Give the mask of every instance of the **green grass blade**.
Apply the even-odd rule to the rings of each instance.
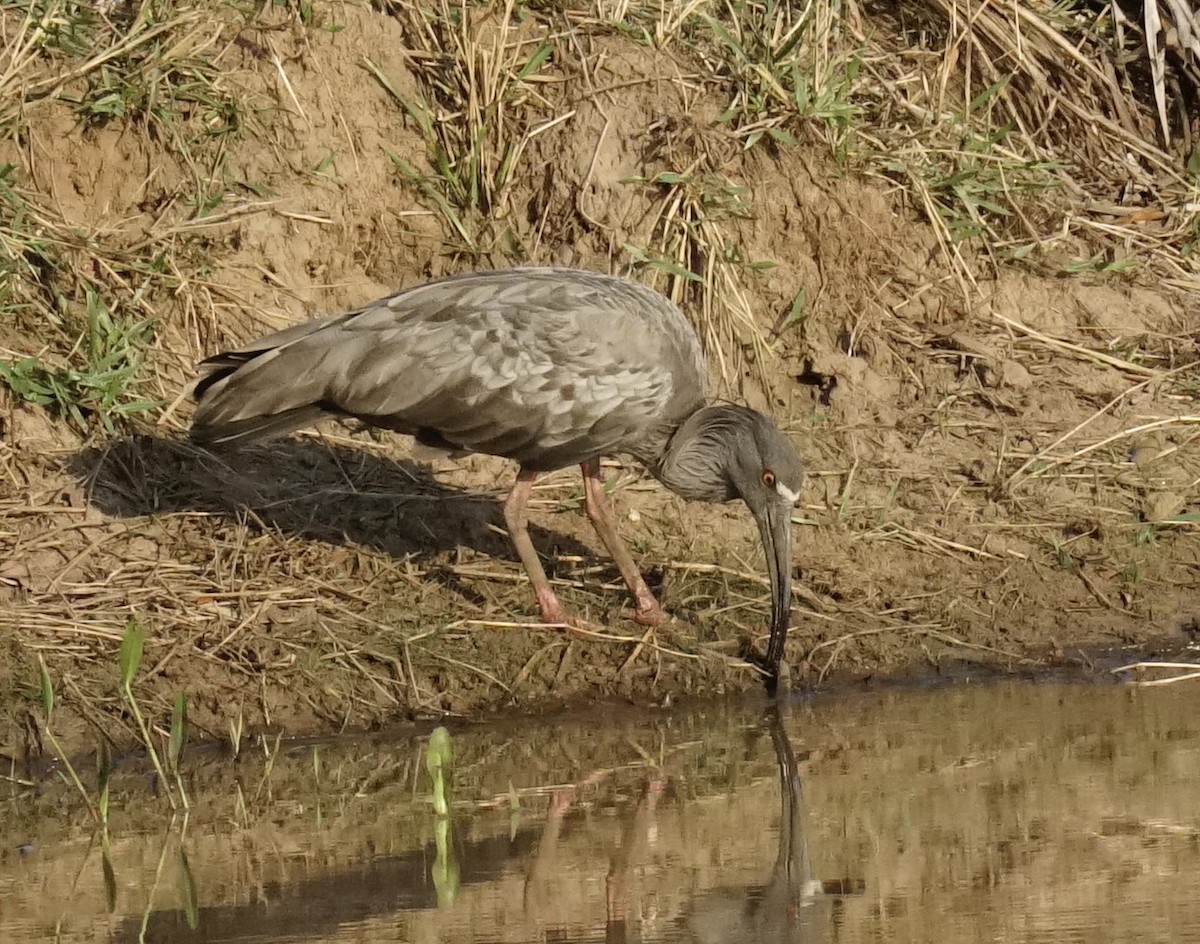
[[[543,42],[539,46],[528,61],[524,65],[516,75],[516,81],[522,81],[526,79],[531,75],[539,70],[549,57],[552,49],[549,43]]]
[[[444,196],[404,158],[394,153],[385,151],[392,162],[400,169],[402,173],[416,184],[424,195],[435,204],[451,225],[459,234],[470,249],[475,249],[475,241],[469,234],[461,220],[446,200]]]
[[[124,689],[128,690],[142,660],[144,644],[144,633],[134,620],[128,620],[119,651],[119,660],[121,675],[121,684]]]
[[[708,14],[701,13],[697,15],[697,19],[705,23],[717,38],[728,47],[742,64],[750,64],[750,60],[742,46],[724,27],[721,23]]]
[[[432,732],[426,751],[426,768],[433,782],[433,803],[435,811],[439,816],[446,816],[449,810],[449,788],[448,779],[453,760],[453,749],[450,735],[446,727],[439,727]]]
[[[190,929],[194,931],[198,928],[199,916],[197,886],[185,852],[180,844],[178,863],[180,887],[180,893],[183,903],[186,920]]]
[[[101,824],[107,824],[109,808],[110,788],[110,779],[113,767],[108,741],[102,737],[97,748],[97,768],[98,808]]]
[[[785,324],[785,330],[797,324],[804,316],[807,306],[807,290],[802,286],[797,293],[790,307]]]
[[[106,834],[103,843],[101,857],[101,863],[105,896],[106,910],[111,914],[115,913],[117,902],[117,887],[114,870],[111,861]]]
[[[39,653],[38,658],[40,677],[40,690],[43,713],[45,717],[45,725],[49,727],[53,712],[55,699],[53,684],[43,658]]]
[[[187,738],[187,695],[181,691],[176,697],[173,707],[172,718],[168,748],[168,758],[171,770],[178,776],[179,763]]]
[[[361,64],[401,106],[408,115],[418,124],[424,137],[428,140],[436,136],[432,118],[428,110],[415,104],[397,90],[380,68],[370,59],[365,56]]]
[[[778,143],[793,147],[797,142],[795,138],[790,134],[782,129],[777,127],[767,127],[767,133],[772,139]]]
[[[671,260],[663,259],[651,261],[651,263],[654,267],[673,276],[690,281],[699,283],[703,282],[703,277],[678,263]]]
[[[456,899],[460,888],[460,872],[451,833],[451,819],[442,816],[435,825],[435,840],[436,856],[431,868],[431,875],[435,888],[439,908],[450,908]]]

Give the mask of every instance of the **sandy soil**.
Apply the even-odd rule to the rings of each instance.
[[[567,115],[526,143],[507,197],[506,240],[466,253],[398,171],[389,153],[424,167],[425,149],[411,121],[360,63],[368,56],[404,95],[420,94],[397,19],[348,6],[340,15],[341,32],[276,32],[268,41],[282,68],[250,41],[229,47],[222,63],[256,101],[277,103],[257,114],[258,132],[232,139],[225,167],[243,196],[203,234],[207,268],[160,305],[161,323],[149,370],[168,401],[184,387],[196,358],[275,327],[360,303],[435,275],[525,261],[618,270],[662,228],[661,192],[638,182],[705,156],[739,187],[746,213],[711,213],[744,259],[777,263],[737,275],[745,310],[770,340],[765,356],[733,327],[708,333],[716,391],[770,410],[792,435],[811,470],[794,547],[801,577],[788,653],[798,684],[815,684],[832,672],[869,674],[984,660],[1017,667],[1099,646],[1178,643],[1200,620],[1200,552],[1188,514],[1197,513],[1196,373],[1175,369],[1194,361],[1195,299],[1121,275],[1068,277],[978,264],[978,288],[964,292],[928,225],[879,179],[861,179],[831,163],[821,145],[742,151],[715,122],[726,101],[690,76],[690,64],[615,34],[585,38],[588,68],[558,62],[525,108],[529,127]],[[632,469],[609,468],[622,530],[665,605],[685,621],[652,637],[616,617],[625,594],[581,514],[577,473],[550,475],[534,506],[535,539],[567,603],[607,627],[603,636],[577,637],[535,626],[531,595],[502,531],[497,503],[514,471],[491,457],[428,461],[402,439],[332,426],[231,457],[214,458],[184,443],[188,404],[132,436],[82,438],[62,422],[0,391],[0,702],[0,743],[17,753],[28,747],[39,653],[62,682],[63,728],[81,735],[93,724],[118,739],[131,731],[117,707],[115,651],[127,620],[135,617],[150,635],[139,691],[151,713],[166,717],[175,691],[188,691],[194,725],[221,736],[234,718],[296,732],[616,695],[643,700],[734,691],[759,684],[736,654],[763,633],[768,608],[756,535],[742,508],[687,505]],[[64,105],[45,102],[26,146],[4,145],[0,157],[20,164],[67,218],[139,238],[186,171],[151,140],[112,126],[80,128]],[[695,309],[695,295],[649,267],[637,273]],[[6,350],[37,346],[0,326]],[[788,311],[803,288],[803,316],[788,324]]]

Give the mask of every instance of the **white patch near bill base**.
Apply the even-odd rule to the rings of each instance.
[[[800,494],[791,490],[780,481],[776,480],[776,489],[780,496],[794,505],[800,500]]]

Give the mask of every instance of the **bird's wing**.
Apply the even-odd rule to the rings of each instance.
[[[306,409],[342,413],[406,432],[432,431],[448,444],[548,467],[603,453],[656,422],[671,403],[679,373],[672,350],[678,339],[664,335],[663,315],[679,312],[657,294],[628,282],[590,274],[521,269],[456,277],[410,289],[348,314],[292,329],[214,360],[221,372],[202,393],[194,424],[208,430],[254,427],[255,419],[288,415],[310,423]]]

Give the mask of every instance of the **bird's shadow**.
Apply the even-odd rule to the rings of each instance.
[[[488,525],[502,520],[499,504],[510,482],[503,481],[490,496],[437,481],[427,466],[409,459],[396,459],[311,437],[282,439],[236,452],[211,453],[184,440],[137,435],[83,450],[72,459],[69,470],[85,488],[92,504],[107,515],[123,518],[196,512],[228,516],[231,522],[243,517],[265,529],[339,546],[358,546],[382,551],[398,561],[408,558],[427,561],[450,550],[470,548],[485,556],[517,561],[506,537]],[[593,555],[593,551],[574,539],[533,525],[529,529],[535,544],[549,555]],[[475,604],[484,602],[447,568],[435,569],[431,575]]]

